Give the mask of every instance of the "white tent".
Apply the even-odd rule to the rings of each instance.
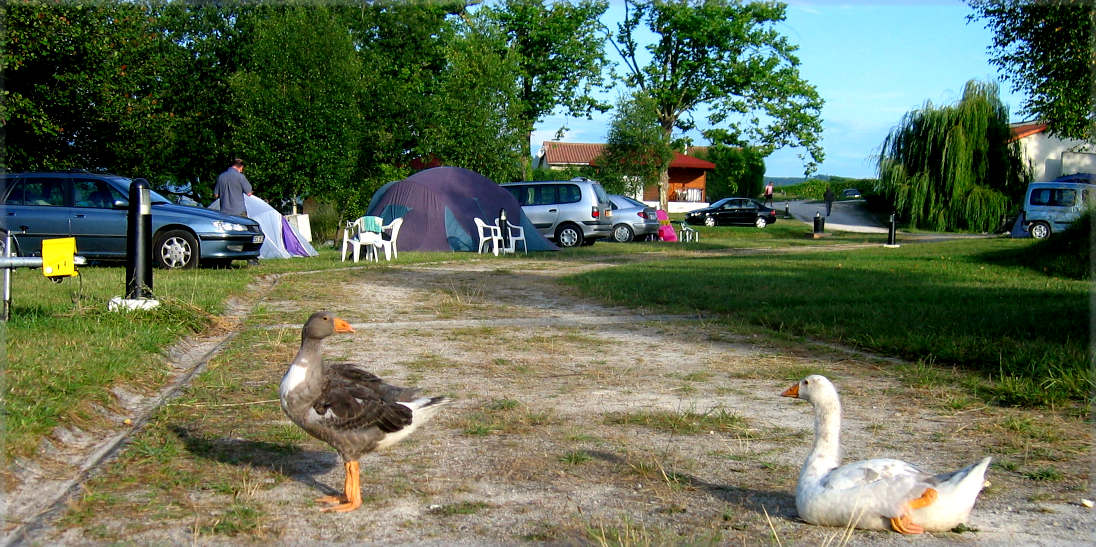
[[[266,259],[279,258],[290,258],[296,256],[314,256],[318,254],[312,245],[275,209],[262,199],[254,196],[245,196],[245,208],[247,217],[258,222],[265,236],[264,242],[260,250],[260,258]],[[215,200],[208,208],[219,210],[219,200]]]

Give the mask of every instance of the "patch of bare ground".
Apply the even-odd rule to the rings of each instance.
[[[808,372],[825,373],[838,385],[844,408],[843,442],[846,461],[881,456],[904,458],[936,472],[959,468],[988,454],[996,458],[966,531],[925,535],[919,544],[1078,544],[1096,538],[1096,518],[1080,501],[1093,498],[1091,424],[1061,412],[987,407],[963,392],[959,381],[923,385],[905,380],[900,364],[837,348],[779,342],[752,334],[736,334],[720,323],[609,307],[582,298],[554,281],[558,276],[597,266],[541,261],[488,261],[351,272],[338,278],[338,287],[327,293],[307,279],[308,299],[273,299],[263,304],[265,323],[246,327],[178,402],[160,412],[120,458],[86,486],[61,519],[32,538],[35,543],[291,543],[508,544],[520,542],[632,544],[850,543],[855,545],[904,544],[910,539],[891,533],[840,530],[807,525],[796,518],[793,489],[813,436],[811,410],[806,402],[779,397],[779,392]],[[390,382],[415,385],[456,400],[433,422],[393,449],[364,457],[362,463],[364,506],[351,514],[321,513],[311,500],[342,488],[342,465],[329,447],[296,431],[273,402],[281,375],[296,349],[300,321],[319,308],[333,309],[354,323],[357,333],[328,338],[327,358],[363,363]]]

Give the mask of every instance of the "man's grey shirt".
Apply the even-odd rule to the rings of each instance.
[[[228,214],[241,216],[246,214],[244,196],[253,192],[252,187],[244,175],[231,166],[217,177],[214,193],[219,197],[221,211]]]

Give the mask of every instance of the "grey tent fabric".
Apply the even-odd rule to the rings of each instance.
[[[529,252],[559,249],[538,233],[523,212],[519,204],[509,192],[488,178],[473,171],[457,167],[437,167],[419,172],[403,180],[391,182],[383,186],[374,194],[366,214],[383,218],[386,224],[399,217],[404,219],[399,235],[398,248],[402,251],[476,251],[478,242],[477,230],[473,219],[479,217],[489,224],[494,223],[501,210],[505,210],[510,223],[523,226]]]

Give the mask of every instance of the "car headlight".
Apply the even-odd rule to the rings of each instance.
[[[216,221],[212,221],[212,225],[218,230],[227,232],[232,231],[248,231],[246,226],[241,224],[227,221],[214,220]]]

